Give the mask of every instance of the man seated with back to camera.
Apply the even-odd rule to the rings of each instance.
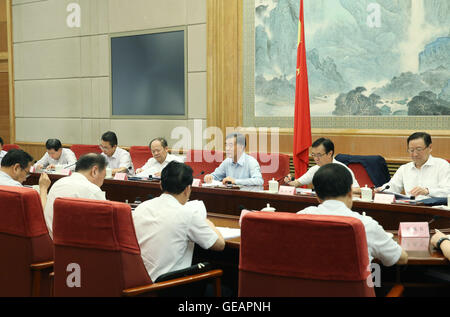
[[[352,177],[352,190],[354,194],[361,194],[360,186],[357,181],[355,177],[353,172],[344,164],[338,161],[334,157],[334,143],[330,139],[324,138],[319,138],[312,144],[311,149],[311,155],[314,160],[316,165],[312,167],[304,174],[296,180],[291,180],[291,174],[287,175],[284,180],[288,185],[298,187],[311,184],[314,176],[321,166],[331,163],[339,164],[345,167],[350,173]]]
[[[75,154],[69,149],[63,148],[60,140],[56,139],[48,139],[45,144],[46,148],[46,152],[42,158],[35,164],[36,169],[41,169],[45,168],[49,170],[49,169],[53,169],[58,165],[62,165],[66,168],[73,170],[75,170],[75,164],[77,161]]]
[[[369,259],[370,263],[374,258],[381,261],[384,266],[391,266],[395,264],[406,264],[408,260],[408,255],[374,219],[368,216],[364,216],[351,210],[353,204],[351,187],[352,183],[352,177],[346,168],[339,164],[331,163],[320,167],[313,177],[313,183],[320,205],[308,207],[298,212],[298,214],[308,214],[338,216],[345,216],[359,219],[363,224],[365,228]]]
[[[10,149],[4,157],[1,162],[0,175],[0,185],[23,187],[22,183],[26,180],[29,175],[31,166],[32,166],[33,158],[29,154],[22,150],[18,149]],[[44,208],[46,204],[47,200],[47,193],[50,186],[51,182],[47,174],[42,173],[39,179],[39,193],[41,200],[42,207]]]
[[[75,172],[70,176],[62,178],[55,182],[49,192],[47,202],[44,211],[44,215],[50,237],[53,239],[52,233],[53,213],[53,205],[56,198],[61,197],[83,198],[87,199],[106,200],[105,194],[100,188],[103,184],[104,179],[106,175],[106,161],[103,155],[93,153],[82,155],[76,164]]]
[[[251,156],[245,153],[246,143],[245,136],[239,133],[231,133],[226,136],[226,142],[225,146],[226,150],[226,159],[215,170],[212,174],[209,174],[204,177],[204,183],[210,183],[214,180],[220,181],[224,184],[228,183],[246,186],[262,186],[264,183],[259,164],[257,160]]]
[[[175,161],[183,163],[183,159],[181,157],[168,153],[168,143],[163,137],[159,137],[154,139],[150,142],[149,147],[151,151],[153,156],[140,168],[136,169],[136,174],[142,173],[147,177],[149,176],[160,177],[162,169],[169,163],[172,161]]]
[[[193,204],[188,203],[191,192],[191,185],[193,181],[193,169],[186,164],[172,161],[162,170],[161,179],[161,188],[163,192],[159,197],[141,203],[132,213],[137,238],[141,251],[141,255],[145,266],[152,281],[156,281],[163,274],[190,267],[192,262],[194,247],[195,243],[204,249],[208,249],[221,252],[225,246],[225,241],[220,233],[211,221],[206,218],[206,209],[202,202],[197,201]]]
[[[445,160],[440,158],[436,158],[431,155],[432,149],[432,140],[430,134],[423,132],[415,132],[407,138],[407,150],[413,162],[402,165],[396,172],[389,182],[378,188],[374,191],[381,192],[386,188],[390,192],[401,193],[404,191],[407,195],[416,196],[422,195],[436,197],[447,197],[450,192],[450,164]]]

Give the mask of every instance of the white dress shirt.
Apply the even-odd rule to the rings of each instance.
[[[157,173],[161,173],[161,172],[167,165],[169,163],[172,161],[176,161],[182,163],[184,162],[182,157],[181,157],[167,153],[165,160],[163,163],[159,163],[154,157],[151,158],[141,167],[142,171],[136,176],[144,176],[148,177],[149,175],[153,175]]]
[[[106,159],[109,168],[113,169],[124,168],[124,167],[128,169],[128,174],[134,174],[134,169],[131,158],[129,152],[121,148],[117,147],[113,155],[110,157],[103,153],[102,154]]]
[[[19,182],[10,177],[9,175],[2,171],[0,171],[0,185],[22,187],[23,185]]]
[[[253,157],[245,153],[244,152],[236,163],[229,157],[225,159],[215,171],[211,174],[215,180],[221,181],[227,177],[231,177],[235,179],[235,185],[252,186],[260,186],[264,184],[259,164],[257,160]]]
[[[388,185],[391,187],[387,190],[390,192],[400,193],[404,190],[407,195],[410,195],[411,190],[416,187],[428,188],[429,196],[436,197],[446,197],[450,192],[450,165],[446,160],[439,158],[435,158],[430,155],[429,158],[420,169],[416,168],[414,162],[410,162],[399,167],[398,169],[390,181],[381,187]]]
[[[161,275],[176,270],[186,268],[192,265],[192,259],[195,242],[205,249],[209,249],[217,241],[218,236],[206,221],[206,209],[203,203],[199,202],[192,204],[188,203],[181,205],[176,198],[169,194],[163,194],[160,196],[142,203],[133,211],[132,215],[137,238],[141,251],[142,259],[150,277],[154,281]]]
[[[62,152],[60,158],[56,160],[50,157],[50,156],[47,151],[44,155],[35,165],[41,165],[45,168],[50,165],[62,165],[73,171],[75,170],[75,165],[77,161],[75,154],[69,149],[65,148],[62,148]]]
[[[6,151],[2,150],[0,152],[0,164],[3,158],[7,153]]]
[[[321,167],[318,165],[314,165],[316,166],[311,167],[306,173],[296,180],[302,184],[300,185],[307,185],[312,184],[312,181],[315,174],[319,169]],[[352,187],[360,187],[360,186],[357,181],[352,170],[350,169],[344,164],[338,161],[333,158],[332,164],[333,163],[339,164],[345,167],[349,171],[352,176],[353,182]]]
[[[360,214],[349,209],[343,202],[335,200],[327,200],[318,206],[314,206],[308,207],[297,213],[300,214],[328,215],[333,216],[346,216],[359,219],[363,224],[365,228],[367,244],[368,248],[369,260],[370,263],[374,258],[378,259],[386,266],[392,266],[399,260],[402,253],[402,249],[382,227],[372,218],[368,216],[363,216]]]
[[[83,174],[78,173],[74,173],[70,176],[64,177],[55,182],[48,193],[46,205],[44,211],[44,215],[50,237],[53,239],[52,233],[53,211],[53,205],[56,198],[60,197],[83,198],[87,199],[106,200],[104,192],[96,185],[90,182]]]

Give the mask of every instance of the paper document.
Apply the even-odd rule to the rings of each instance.
[[[222,235],[225,240],[235,238],[240,237],[240,229],[238,228],[219,227],[216,227]]]
[[[202,183],[202,187],[214,187],[219,186],[223,187],[224,186],[221,181],[214,180],[213,179],[211,183]]]

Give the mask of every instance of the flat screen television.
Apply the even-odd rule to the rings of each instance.
[[[112,116],[177,116],[184,117],[186,113],[186,84],[185,45],[185,29],[179,30],[154,33],[111,36],[111,82]]]

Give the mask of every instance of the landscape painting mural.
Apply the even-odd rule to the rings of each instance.
[[[311,116],[450,116],[450,0],[304,0],[305,31]],[[296,58],[299,6],[300,0],[255,0],[255,117],[292,117],[294,113]]]

